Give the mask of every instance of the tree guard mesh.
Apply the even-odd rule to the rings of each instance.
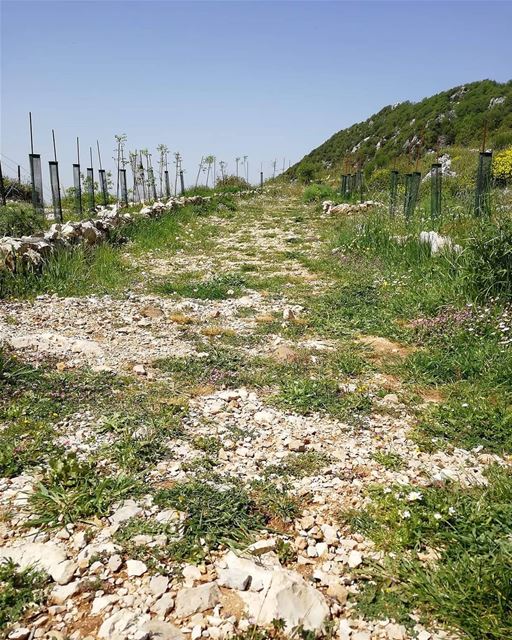
[[[344,197],[346,196],[347,188],[347,175],[343,174],[341,175],[340,190],[340,194]]]
[[[100,168],[99,172],[99,185],[102,196],[102,202],[105,207],[108,203],[108,186],[106,174],[106,170]]]
[[[405,176],[405,180],[404,203],[404,216],[406,217],[408,216],[409,208],[410,193],[411,189],[411,184],[412,174],[406,174]]]
[[[430,180],[431,178],[431,215],[433,219],[441,217],[442,195],[442,165],[439,163],[433,163],[431,167]]]
[[[75,212],[82,216],[82,200],[81,185],[80,164],[73,164],[73,180],[75,200]]]
[[[474,212],[476,216],[489,216],[491,209],[490,195],[491,185],[492,157],[492,152],[481,152],[479,155],[475,193],[475,201]]]
[[[170,187],[169,174],[168,170],[165,170],[164,173],[165,195],[168,199],[171,195]]]
[[[126,169],[120,169],[120,182],[121,202],[126,206],[128,206],[128,191],[127,186]]]
[[[358,195],[360,202],[364,201],[363,200],[363,173],[360,169],[356,174],[355,178],[356,184],[356,191]]]
[[[414,172],[411,177],[410,188],[409,210],[408,215],[409,219],[413,216],[418,200],[421,181],[421,172]]]
[[[398,184],[399,172],[396,170],[392,170],[390,174],[390,189],[389,212],[390,216],[394,216],[396,212],[396,208],[398,191]]]
[[[40,154],[29,154],[29,159],[31,175],[32,195],[32,203],[35,209],[40,211],[44,210],[42,174],[41,159]]]
[[[87,168],[87,184],[88,202],[88,206],[90,211],[94,210],[95,206],[95,200],[94,177],[94,173],[93,168]]]
[[[148,185],[149,197],[152,198],[155,202],[158,198],[157,197],[156,182],[154,176],[153,168],[149,167],[147,171],[148,175]]]
[[[52,195],[52,199],[54,214],[54,219],[58,221],[62,222],[62,211],[60,189],[59,175],[58,170],[58,163],[55,161],[50,161],[49,164],[50,182]]]

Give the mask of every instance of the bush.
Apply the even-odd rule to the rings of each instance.
[[[512,179],[512,147],[509,148],[495,154],[493,158],[492,167],[493,175],[499,183],[505,183]]]
[[[17,204],[15,205],[8,205],[0,207],[0,236],[9,236],[18,237],[24,235],[30,235],[45,228],[46,224],[44,214],[35,212],[31,205]]]
[[[235,175],[227,175],[218,179],[215,186],[216,190],[221,191],[232,192],[236,192],[244,190],[248,190],[252,188],[250,184],[243,178]]]
[[[508,300],[512,299],[512,219],[503,219],[495,224],[488,223],[481,226],[479,231],[469,243],[466,267],[466,274],[469,288],[475,297],[484,300],[491,296],[498,296],[503,299]]]
[[[327,185],[318,184],[314,184],[305,188],[303,197],[305,202],[320,202],[327,199],[335,199],[337,195],[334,189]]]

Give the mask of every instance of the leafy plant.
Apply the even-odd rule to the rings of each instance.
[[[48,580],[44,574],[32,568],[22,569],[10,560],[5,560],[0,562],[0,631],[5,630],[8,624],[16,622],[20,619],[28,607],[33,603],[39,603],[43,597],[43,589]]]
[[[137,487],[137,480],[128,476],[102,476],[92,464],[78,460],[77,455],[69,454],[50,461],[49,469],[42,481],[35,485],[34,492],[29,495],[29,504],[34,516],[29,522],[29,526],[57,526],[67,523],[82,521],[95,516],[107,516],[112,504],[133,493]]]

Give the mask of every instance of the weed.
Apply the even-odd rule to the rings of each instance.
[[[287,476],[299,479],[315,475],[329,463],[329,458],[324,454],[315,451],[303,452],[305,453],[290,454],[282,460],[279,464],[269,465],[265,468],[265,475],[270,477],[275,476]]]
[[[138,485],[133,478],[126,476],[100,476],[96,468],[89,463],[79,461],[75,455],[70,454],[63,457],[51,460],[49,464],[49,469],[42,481],[35,485],[35,489],[29,496],[29,505],[34,515],[26,526],[55,526],[85,520],[92,517],[108,515],[112,504],[135,492]]]
[[[365,573],[371,572],[373,581],[364,589],[360,605],[367,615],[389,615],[405,621],[405,612],[417,607],[427,620],[433,618],[458,629],[472,638],[487,638],[495,640],[511,636],[512,630],[512,586],[509,579],[509,569],[512,558],[511,536],[512,532],[512,474],[505,468],[490,468],[488,486],[465,490],[456,484],[441,488],[419,489],[402,485],[388,489],[376,488],[371,495],[372,499],[366,512],[351,515],[352,526],[371,537],[382,549],[400,552],[388,556],[383,564],[364,568]]]
[[[9,560],[0,562],[0,631],[5,630],[8,624],[16,622],[21,618],[25,611],[31,604],[38,603],[43,599],[43,589],[48,580],[44,574],[31,568],[21,570],[16,564]]]
[[[222,300],[240,296],[242,294],[245,281],[243,276],[236,274],[226,274],[218,276],[206,281],[192,282],[187,279],[179,282],[165,282],[158,285],[157,292],[166,295],[175,294],[185,297],[207,300]]]
[[[391,452],[376,451],[372,456],[374,460],[383,466],[387,469],[393,471],[398,471],[405,467],[405,463],[402,457],[398,454]]]
[[[222,447],[222,444],[218,437],[211,436],[198,436],[192,439],[192,444],[195,448],[205,452],[209,454],[217,455]]]

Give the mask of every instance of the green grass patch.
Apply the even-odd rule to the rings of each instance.
[[[278,464],[272,464],[267,466],[264,471],[265,475],[269,477],[276,476],[289,477],[299,479],[306,477],[317,475],[322,469],[330,463],[329,458],[324,454],[314,451],[309,451],[302,453],[292,453],[288,455]]]
[[[410,624],[409,612],[413,609],[419,610],[426,622],[437,620],[466,634],[471,638],[500,639],[512,636],[512,584],[509,579],[512,559],[512,474],[505,468],[491,468],[488,473],[489,485],[468,490],[454,484],[443,487],[419,489],[415,487],[399,485],[389,489],[377,488],[370,494],[372,500],[365,511],[351,514],[349,520],[354,528],[373,539],[379,547],[396,553],[387,556],[383,562],[363,567],[364,574],[371,573],[372,579],[363,590],[359,603],[365,615],[373,617],[390,616]],[[437,559],[432,557],[432,548],[437,552]]]
[[[242,296],[246,280],[242,275],[236,274],[220,275],[205,281],[190,281],[184,275],[180,281],[159,283],[156,287],[157,292],[166,295],[170,295],[175,294],[184,297],[206,300],[222,300]]]
[[[49,580],[43,573],[30,568],[23,570],[11,561],[0,561],[0,631],[5,630],[9,624],[19,621],[30,605],[37,604],[42,601],[46,584]]]
[[[29,497],[29,507],[33,515],[26,526],[45,526],[52,527],[84,521],[94,517],[103,517],[109,514],[112,504],[140,490],[138,483],[135,478],[128,476],[103,476],[96,467],[88,462],[79,461],[72,453],[49,461],[49,468],[41,482],[37,483]]]

